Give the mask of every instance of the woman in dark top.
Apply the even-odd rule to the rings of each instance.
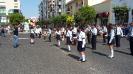
[[[19,42],[18,33],[18,27],[16,26],[14,27],[13,36],[13,47],[16,48],[19,46]]]

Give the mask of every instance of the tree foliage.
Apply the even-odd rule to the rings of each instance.
[[[74,21],[74,17],[72,16],[67,16],[66,23],[71,26],[72,24],[73,26]]]
[[[46,26],[51,23],[50,22],[49,20],[39,20],[39,22],[38,20],[36,24],[42,27],[46,25]]]
[[[128,13],[130,9],[126,6],[121,6],[123,7],[117,6],[113,8],[113,10],[115,14],[116,21],[117,23],[121,23],[128,22]]]
[[[56,16],[51,18],[52,25],[53,23],[54,25],[55,26],[65,26],[66,22],[67,16],[66,14],[61,14],[63,15]]]
[[[89,6],[85,6],[81,8],[74,16],[75,22],[78,23],[82,24],[89,23],[93,23],[96,17],[96,12],[94,8]]]
[[[9,17],[9,22],[13,25],[18,25],[22,22],[24,21],[24,16],[22,14],[18,13],[11,13],[10,15],[9,13],[8,19]]]

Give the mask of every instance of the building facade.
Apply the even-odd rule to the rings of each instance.
[[[42,0],[39,6],[39,14],[40,14],[39,18],[40,20],[49,19],[51,17],[59,15],[65,13],[66,9],[65,8],[65,0]]]
[[[67,8],[67,12],[72,15],[74,15],[77,10],[81,7],[85,5],[88,5],[94,7],[97,13],[97,24],[104,24],[102,25],[110,23],[116,24],[116,19],[115,14],[113,10],[114,7],[118,6],[122,7],[120,6],[126,6],[130,9],[127,16],[128,16],[127,20],[128,19],[127,23],[131,23],[133,20],[133,3],[132,5],[133,1],[133,0],[86,0],[88,1],[84,0],[72,0],[70,1],[66,4]],[[81,5],[79,4],[80,2],[81,4]],[[87,3],[89,4],[84,4]]]
[[[9,13],[20,13],[20,0],[0,0],[0,23],[4,23],[8,22],[8,21],[7,17]]]
[[[68,2],[67,1],[66,7],[66,11],[69,15],[73,15],[82,7],[88,5],[88,0],[72,0]]]

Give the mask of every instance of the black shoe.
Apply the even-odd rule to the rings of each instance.
[[[129,54],[132,56],[133,56],[133,53]]]

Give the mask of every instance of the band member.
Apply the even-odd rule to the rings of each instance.
[[[61,33],[62,41],[66,40],[65,39],[65,28],[63,26],[61,29]]]
[[[73,43],[73,45],[76,45],[76,41],[77,33],[77,28],[75,26],[72,31]]]
[[[120,26],[121,25],[116,25],[116,33],[115,31],[116,35],[115,37],[116,43],[116,47],[120,47],[120,40],[123,35],[123,32]]]
[[[36,42],[34,40],[35,36],[35,30],[33,26],[30,26],[30,43],[33,44]]]
[[[111,58],[115,57],[114,56],[114,49],[113,48],[115,41],[114,37],[115,39],[115,32],[112,24],[109,24],[108,29],[108,42],[109,48],[111,52],[112,53],[108,56]]]
[[[130,24],[128,36],[129,40],[130,46],[131,55],[133,56],[133,22]]]
[[[92,24],[91,30],[92,38],[91,36],[91,41],[92,49],[95,50],[96,50],[96,44],[97,34],[97,30],[95,26],[93,25]]]
[[[46,39],[47,35],[47,31],[45,30],[44,30],[42,35],[44,40]]]
[[[107,31],[107,27],[105,26],[102,27],[102,31],[103,35],[102,33],[103,39],[103,43],[106,43],[106,39]]]
[[[71,47],[70,47],[72,40],[72,30],[73,29],[69,28],[66,35],[67,41],[68,51],[71,51]]]
[[[61,32],[58,28],[56,32],[55,31],[57,42],[58,47],[60,47],[61,36]]]
[[[50,27],[48,30],[48,36],[49,42],[51,42],[51,38],[52,30]]]
[[[89,45],[91,42],[91,28],[89,24],[85,31],[87,36],[88,42]]]
[[[81,28],[79,28],[77,38],[78,42],[77,49],[79,52],[81,56],[79,60],[79,61],[84,62],[86,61],[85,48],[86,40],[86,36],[84,30]]]

